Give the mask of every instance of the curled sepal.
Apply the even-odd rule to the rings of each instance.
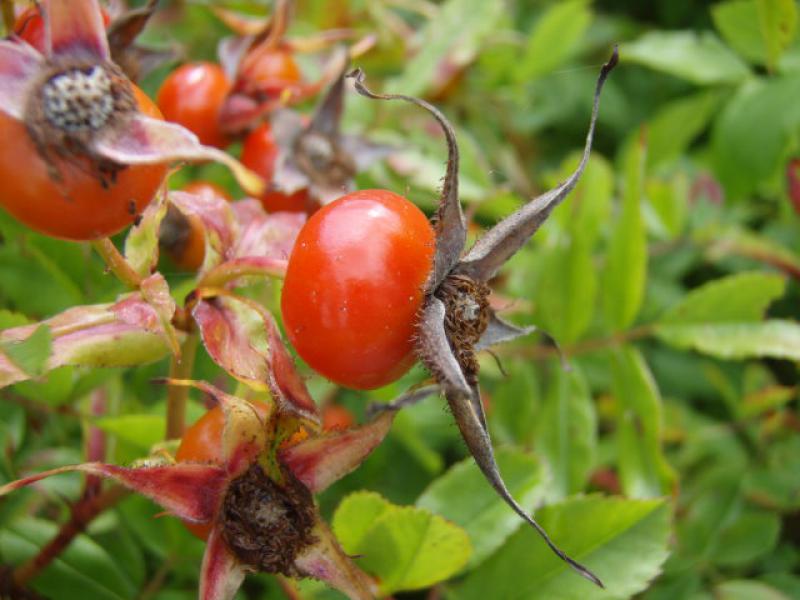
[[[232,256],[234,247],[239,235],[239,226],[235,215],[229,203],[218,195],[211,193],[203,193],[197,194],[178,191],[171,191],[168,195],[169,204],[173,206],[184,215],[197,217],[201,221],[205,234],[205,252],[202,272],[215,267]],[[162,231],[162,235],[169,237],[171,233]]]
[[[46,44],[47,56],[54,56],[65,54],[79,56],[99,62],[109,60],[110,54],[106,33],[98,0],[46,0],[43,2],[45,26],[49,33]]]
[[[556,206],[563,201],[576,185],[587,163],[590,154],[599,107],[599,101],[603,85],[608,75],[618,62],[618,51],[616,46],[609,60],[602,68],[596,84],[591,119],[581,160],[575,171],[559,186],[534,199],[490,229],[469,251],[455,269],[456,272],[467,276],[477,281],[487,281],[493,277],[501,266],[531,238]]]
[[[395,411],[386,411],[367,424],[344,431],[334,431],[311,438],[283,449],[279,453],[279,458],[312,493],[319,493],[338,480],[358,467],[366,458],[382,441],[388,432],[394,419]]]
[[[245,167],[237,160],[225,152],[216,148],[202,145],[196,135],[179,125],[137,114],[129,119],[124,127],[106,128],[93,137],[92,146],[97,154],[120,164],[130,165],[143,164],[157,164],[182,161],[193,162],[216,161],[228,167],[243,189],[252,196],[260,196],[267,187],[262,178]]]
[[[449,122],[437,108],[424,100],[400,94],[377,94],[369,90],[364,84],[364,72],[357,68],[347,76],[354,79],[356,92],[366,97],[381,100],[404,100],[427,110],[439,124],[445,136],[448,152],[447,166],[434,225],[436,234],[436,248],[433,273],[427,284],[427,290],[435,289],[458,262],[466,241],[466,226],[458,195],[458,182],[459,154],[455,134]]]
[[[352,600],[371,600],[376,596],[377,586],[365,573],[360,570],[344,552],[333,534],[324,522],[318,518],[311,533],[316,542],[299,552],[295,559],[295,566],[306,576],[321,580],[340,591]]]
[[[474,349],[476,352],[490,347],[500,343],[508,342],[531,333],[536,330],[536,326],[520,327],[507,322],[496,315],[493,309],[490,313],[488,324],[486,329],[476,344]]]
[[[128,468],[100,463],[86,463],[57,468],[30,476],[7,484],[0,488],[0,496],[29,485],[51,476],[69,472],[80,471],[92,475],[110,479],[154,501],[179,518],[193,522],[202,523],[211,521],[216,512],[227,482],[227,476],[224,470],[216,466],[185,463],[163,466]]]
[[[247,199],[233,203],[231,207],[239,226],[239,235],[233,251],[233,257],[260,257],[287,261],[292,250],[297,236],[307,219],[307,214],[289,212],[267,213],[260,202],[254,199]]]
[[[121,67],[127,76],[133,81],[137,81],[145,74],[159,64],[160,60],[165,60],[171,57],[175,52],[152,50],[141,47],[135,43],[136,39],[145,27],[156,9],[159,0],[147,0],[146,4],[140,7],[126,11],[114,18],[107,30],[107,34],[112,60]]]
[[[220,290],[201,290],[199,299],[193,311],[193,316],[199,327],[204,344],[213,360],[235,378],[257,391],[269,391],[283,413],[292,413],[309,422],[313,429],[319,428],[319,418],[316,405],[310,396],[301,377],[296,371],[291,357],[286,349],[274,320],[268,312],[255,302]]]
[[[125,258],[134,271],[141,277],[146,277],[152,273],[156,266],[159,258],[159,229],[167,211],[167,207],[164,194],[159,193],[156,197],[145,209],[127,235],[125,242]]]
[[[218,527],[213,527],[208,538],[201,569],[199,592],[199,600],[232,600],[244,580],[245,574],[245,568],[230,551],[223,537],[222,529]]]
[[[235,396],[226,393],[212,385],[202,381],[168,379],[164,381],[171,385],[192,387],[200,390],[207,394],[217,401],[223,412],[225,418],[222,439],[221,455],[225,470],[230,479],[237,477],[250,467],[267,445],[265,422],[249,402]]]
[[[486,426],[482,411],[477,411],[476,406],[481,406],[479,391],[476,386],[466,391],[453,388],[445,388],[445,395],[461,434],[473,458],[483,474],[502,499],[522,518],[537,531],[553,552],[584,577],[601,588],[603,585],[599,578],[588,569],[565,554],[550,538],[544,529],[515,500],[505,485],[494,457],[492,445]]]
[[[43,58],[37,51],[27,44],[14,42],[7,40],[0,40],[0,110],[15,119],[22,120],[28,99],[28,93],[30,85],[35,82],[35,77],[41,68]]]
[[[176,310],[176,304],[170,293],[169,286],[161,273],[157,272],[142,280],[140,287],[140,291],[143,298],[152,308],[158,317],[163,336],[174,356],[178,359],[180,358],[180,339],[177,331],[172,323],[172,320]]]
[[[115,367],[139,365],[161,359],[170,349],[160,315],[139,293],[132,293],[114,304],[92,305],[75,307],[42,322],[10,329],[0,332],[0,388],[67,365],[94,367]],[[49,328],[51,340],[50,351],[39,373],[31,374],[26,372],[2,351],[2,347],[25,342],[42,326]]]

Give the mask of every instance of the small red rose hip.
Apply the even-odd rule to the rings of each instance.
[[[281,301],[282,312],[288,336],[300,356],[314,369],[336,383],[356,389],[370,389],[386,385],[406,372],[414,362],[413,343],[416,321],[423,297],[423,286],[431,270],[435,244],[434,232],[426,216],[412,203],[401,196],[386,190],[364,190],[348,194],[323,207],[310,218],[300,232],[289,260]]]
[[[157,103],[166,120],[180,124],[194,133],[202,144],[223,148],[230,141],[220,128],[219,116],[220,110],[232,86],[221,66],[204,61],[184,65],[175,70],[166,78],[157,94]]]

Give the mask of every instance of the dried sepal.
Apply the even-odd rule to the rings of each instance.
[[[109,46],[98,0],[43,0],[45,29],[50,33],[46,37],[46,55],[73,54],[80,56],[88,56],[100,62],[108,60],[110,56]]]
[[[107,29],[107,34],[112,60],[119,65],[132,81],[137,81],[160,65],[174,58],[177,54],[175,47],[167,50],[152,49],[141,46],[135,43],[136,39],[145,27],[157,8],[158,0],[149,0],[144,5],[121,13],[112,20]]]
[[[244,580],[246,569],[232,553],[225,542],[221,527],[213,527],[208,539],[201,568],[199,592],[199,600],[232,600]]]
[[[537,329],[535,326],[519,327],[502,319],[492,310],[490,310],[487,327],[474,347],[476,352],[486,349],[497,344],[508,342],[521,337],[528,335]]]
[[[435,289],[458,262],[466,241],[466,225],[458,194],[458,181],[459,155],[455,134],[451,125],[438,109],[424,100],[400,94],[377,94],[369,90],[364,84],[364,72],[357,68],[347,76],[353,79],[358,93],[369,98],[381,100],[390,100],[399,99],[421,107],[431,114],[442,128],[446,141],[448,153],[447,165],[434,225],[436,236],[436,249],[434,259],[434,269],[427,285],[427,291]]]
[[[376,597],[377,587],[371,579],[353,563],[352,559],[346,555],[333,534],[325,523],[318,519],[312,531],[315,541],[312,545],[301,551],[295,558],[295,563],[300,572],[306,576],[321,580],[345,594],[351,600],[371,600]]]
[[[599,102],[603,85],[608,75],[618,62],[618,51],[616,47],[607,63],[603,65],[595,89],[591,119],[581,160],[573,173],[559,186],[532,200],[494,226],[481,238],[475,244],[456,267],[455,271],[479,281],[487,281],[531,238],[557,205],[563,201],[576,185],[587,163],[590,154],[599,107]]]
[[[322,492],[330,485],[358,467],[364,460],[382,441],[390,429],[394,418],[394,411],[387,411],[372,421],[364,425],[343,431],[334,431],[315,436],[279,451],[280,459],[305,486],[314,493]]]
[[[212,521],[227,482],[227,473],[222,469],[215,466],[186,463],[164,466],[128,468],[100,463],[87,463],[57,468],[17,480],[0,487],[0,497],[49,477],[63,473],[78,471],[92,475],[110,479],[154,501],[176,516],[191,522],[204,523]]]
[[[21,120],[24,115],[28,99],[29,90],[34,83],[37,72],[42,68],[43,58],[38,52],[26,43],[19,43],[6,40],[0,40],[0,110],[13,118]]]
[[[183,161],[193,162],[214,161],[227,166],[244,190],[255,196],[261,195],[267,186],[259,176],[245,167],[237,160],[225,152],[216,148],[202,145],[196,135],[179,125],[137,114],[131,117],[124,127],[107,128],[96,135],[92,141],[92,148],[97,154],[118,164],[130,165],[153,164]]]

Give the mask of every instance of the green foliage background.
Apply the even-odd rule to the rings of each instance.
[[[595,150],[578,189],[494,283],[511,320],[539,326],[561,345],[568,371],[548,338],[534,336],[482,357],[481,379],[500,465],[514,495],[537,516],[559,545],[602,575],[608,589],[597,590],[566,569],[494,495],[471,463],[450,416],[435,398],[400,413],[388,439],[363,466],[318,499],[347,551],[362,556],[361,567],[381,576],[382,590],[399,598],[505,598],[800,599],[800,418],[797,391],[800,350],[800,218],[788,195],[787,164],[800,150],[800,43],[797,2],[792,0],[654,1],[396,0],[300,1],[290,35],[344,26],[378,34],[378,47],[359,60],[373,87],[427,97],[439,105],[457,127],[462,153],[462,198],[477,227],[485,227],[568,174],[585,135],[595,77],[614,43],[620,43],[621,66],[611,75],[602,100]],[[92,371],[63,367],[38,380],[0,391],[0,483],[26,473],[82,460],[82,432],[89,423],[101,427],[111,438],[111,460],[124,464],[144,455],[163,437],[164,390],[148,383],[168,370],[165,362],[134,369]],[[99,519],[32,586],[50,598],[194,598],[203,545],[147,501],[131,497]],[[44,318],[77,304],[111,301],[123,290],[86,246],[33,235],[2,212],[0,219],[0,329]],[[360,187],[384,187],[405,193],[426,210],[433,208],[445,158],[444,145],[423,113],[401,104],[376,103],[351,95],[344,126],[399,146],[397,158],[361,177]],[[64,476],[0,501],[0,563],[18,564],[53,536],[78,491],[79,478]],[[148,30],[144,39],[157,44],[180,42],[191,58],[213,59],[217,40],[227,33],[207,9],[210,2],[190,2]],[[389,400],[426,376],[419,368],[388,388],[364,394],[338,389],[308,372],[314,398],[334,398],[363,418],[366,403]],[[285,598],[273,577],[249,577],[240,598]],[[46,330],[23,346],[7,350],[31,372],[48,340]],[[109,415],[91,419],[86,394],[103,384],[113,399]],[[200,175],[235,188],[218,167],[186,168],[174,177],[174,186]],[[164,263],[175,297],[181,300],[193,282]],[[300,586],[302,599],[333,598],[336,594],[313,582]],[[194,377],[218,381],[222,373],[202,355]],[[259,14],[268,3],[243,0],[217,3]],[[266,287],[251,292],[277,311],[278,289]],[[320,68],[315,56],[301,57],[309,76]],[[167,68],[143,83],[154,94]],[[198,397],[191,417],[204,410]]]

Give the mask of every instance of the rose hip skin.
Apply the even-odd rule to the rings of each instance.
[[[172,72],[163,83],[157,95],[157,102],[166,120],[180,124],[197,135],[201,143],[221,148],[229,144],[229,138],[220,130],[219,113],[231,86],[222,68],[214,63],[199,62],[184,65]]]
[[[33,229],[50,236],[72,240],[88,240],[112,235],[131,223],[144,210],[161,186],[168,169],[166,164],[128,166],[120,170],[113,181],[104,186],[81,157],[65,160],[54,158],[53,162],[61,179],[55,179],[51,170],[38,152],[23,123],[0,111],[0,139],[15,141],[0,144],[0,180],[2,184],[0,203],[13,216]],[[133,91],[140,111],[146,116],[161,118],[159,110],[143,92],[134,86]]]
[[[434,247],[433,229],[424,214],[405,198],[385,190],[363,190],[346,195],[321,209],[311,217],[299,234],[288,265],[282,296],[282,312],[288,336],[300,356],[313,368],[334,382],[357,389],[373,389],[389,383],[405,373],[414,362],[413,341],[416,320],[423,296],[422,288],[431,270]]]

